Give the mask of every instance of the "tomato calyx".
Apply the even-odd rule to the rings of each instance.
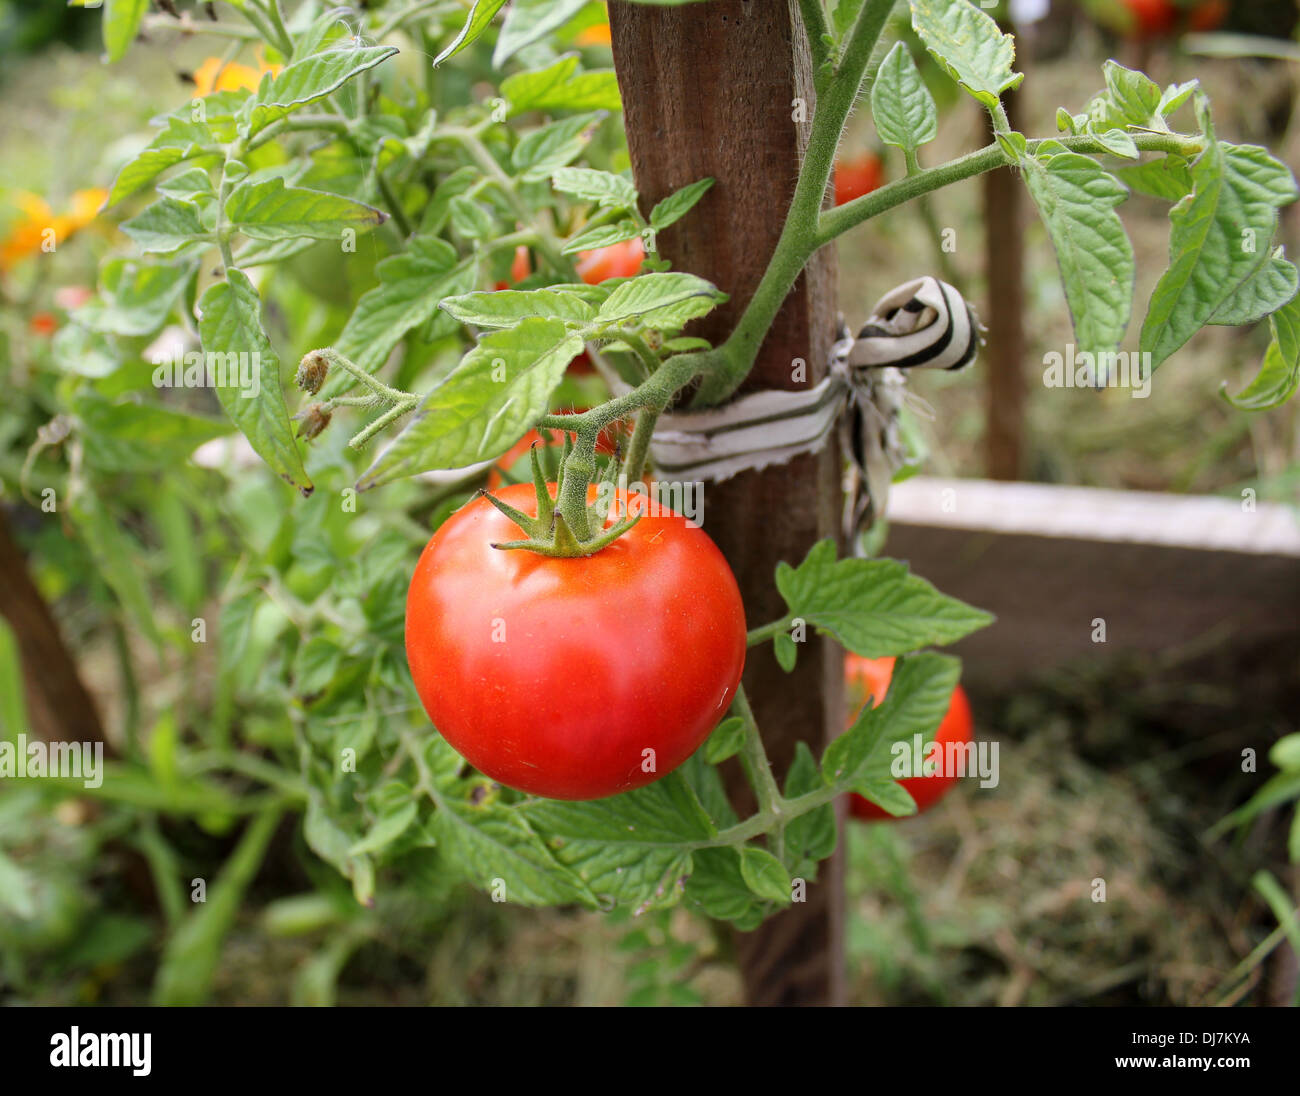
[[[618,460],[611,461],[607,475],[600,480],[593,502],[586,501],[588,479],[583,483],[580,510],[567,516],[563,511],[565,500],[571,499],[573,492],[565,492],[565,481],[573,476],[573,440],[566,434],[558,477],[554,484],[548,482],[540,461],[538,442],[529,449],[537,511],[534,518],[485,490],[478,493],[526,534],[519,540],[492,543],[492,548],[500,550],[525,550],[553,558],[579,558],[593,555],[619,538],[640,520],[641,514],[629,515],[606,529],[610,509],[616,495],[615,482],[619,467]]]

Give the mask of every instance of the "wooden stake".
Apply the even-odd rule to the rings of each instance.
[[[730,332],[767,266],[792,195],[815,101],[806,39],[793,3],[716,0],[673,8],[610,4],[612,42],[635,177],[646,213],[655,202],[687,183],[711,175],[716,184],[686,218],[659,234],[658,249],[675,267],[710,279],[732,297],[692,330],[717,344]],[[704,525],[729,560],[740,584],[751,626],[777,619],[786,611],[772,579],[778,561],[798,562],[818,538],[838,536],[840,493],[837,456],[831,450],[709,486],[705,494]],[[843,1001],[842,861],[838,852],[808,887],[808,899],[735,941],[749,1003],[757,1005],[837,1004]],[[832,645],[810,637],[792,675],[779,670],[768,644],[750,651],[745,686],[780,781],[801,740],[819,754],[825,739],[842,729],[842,655]],[[833,339],[835,286],[834,252],[825,248],[800,277],[767,337],[744,390],[809,388],[823,375]],[[743,812],[754,804],[738,768],[728,773],[731,798]]]

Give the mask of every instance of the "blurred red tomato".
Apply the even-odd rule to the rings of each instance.
[[[586,284],[597,284],[611,278],[632,276],[637,273],[646,254],[644,244],[640,237],[588,251],[578,252],[577,272]]]
[[[510,282],[500,281],[495,283],[495,290],[500,291],[527,278],[531,272],[531,262],[528,247],[521,245],[516,248],[510,271]]]
[[[874,707],[879,706],[887,692],[896,660],[892,658],[870,659],[849,653],[845,665],[845,678],[851,725],[870,695]],[[934,741],[940,745],[971,742],[973,735],[973,722],[969,702],[963,689],[957,685],[952,696],[949,707],[934,736]],[[930,776],[920,775],[898,781],[916,801],[918,813],[925,811],[940,799],[956,781],[956,774],[941,772]],[[867,820],[889,820],[895,818],[860,795],[852,794],[849,799],[852,817]]]
[[[32,334],[40,336],[51,336],[57,330],[58,322],[55,316],[49,312],[44,311],[33,314],[29,321],[29,329]]]
[[[881,162],[875,154],[866,153],[856,157],[836,161],[834,171],[835,204],[839,206],[873,191],[883,183],[883,171]]]
[[[1131,35],[1138,38],[1153,37],[1171,34],[1175,30],[1179,13],[1177,6],[1170,0],[1122,0],[1133,19]]]
[[[1196,32],[1207,32],[1215,30],[1225,22],[1229,13],[1229,5],[1226,0],[1207,0],[1191,11],[1187,21],[1189,29]]]

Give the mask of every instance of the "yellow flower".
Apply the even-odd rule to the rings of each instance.
[[[611,45],[611,35],[609,23],[600,23],[588,27],[579,32],[575,39],[575,43],[580,46]]]
[[[256,91],[264,74],[268,72],[277,75],[282,66],[267,64],[259,57],[257,69],[235,62],[226,62],[223,66],[222,59],[215,57],[209,57],[203,61],[194,74],[197,96],[203,97],[219,91],[230,91],[244,89]]]
[[[0,269],[8,269],[18,260],[43,251],[52,250],[82,228],[94,221],[107,199],[109,193],[100,187],[76,191],[73,195],[67,212],[56,214],[45,199],[31,192],[22,191],[12,194],[11,202],[20,212],[21,216],[13,223],[8,234],[0,243]]]

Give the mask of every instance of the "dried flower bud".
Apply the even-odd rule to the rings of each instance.
[[[329,367],[327,362],[320,353],[313,351],[304,356],[299,365],[295,379],[296,384],[302,389],[311,394],[315,394],[319,391],[327,376]]]
[[[309,440],[319,435],[331,422],[332,412],[319,402],[314,402],[294,416],[294,420],[301,420],[296,436]]]

